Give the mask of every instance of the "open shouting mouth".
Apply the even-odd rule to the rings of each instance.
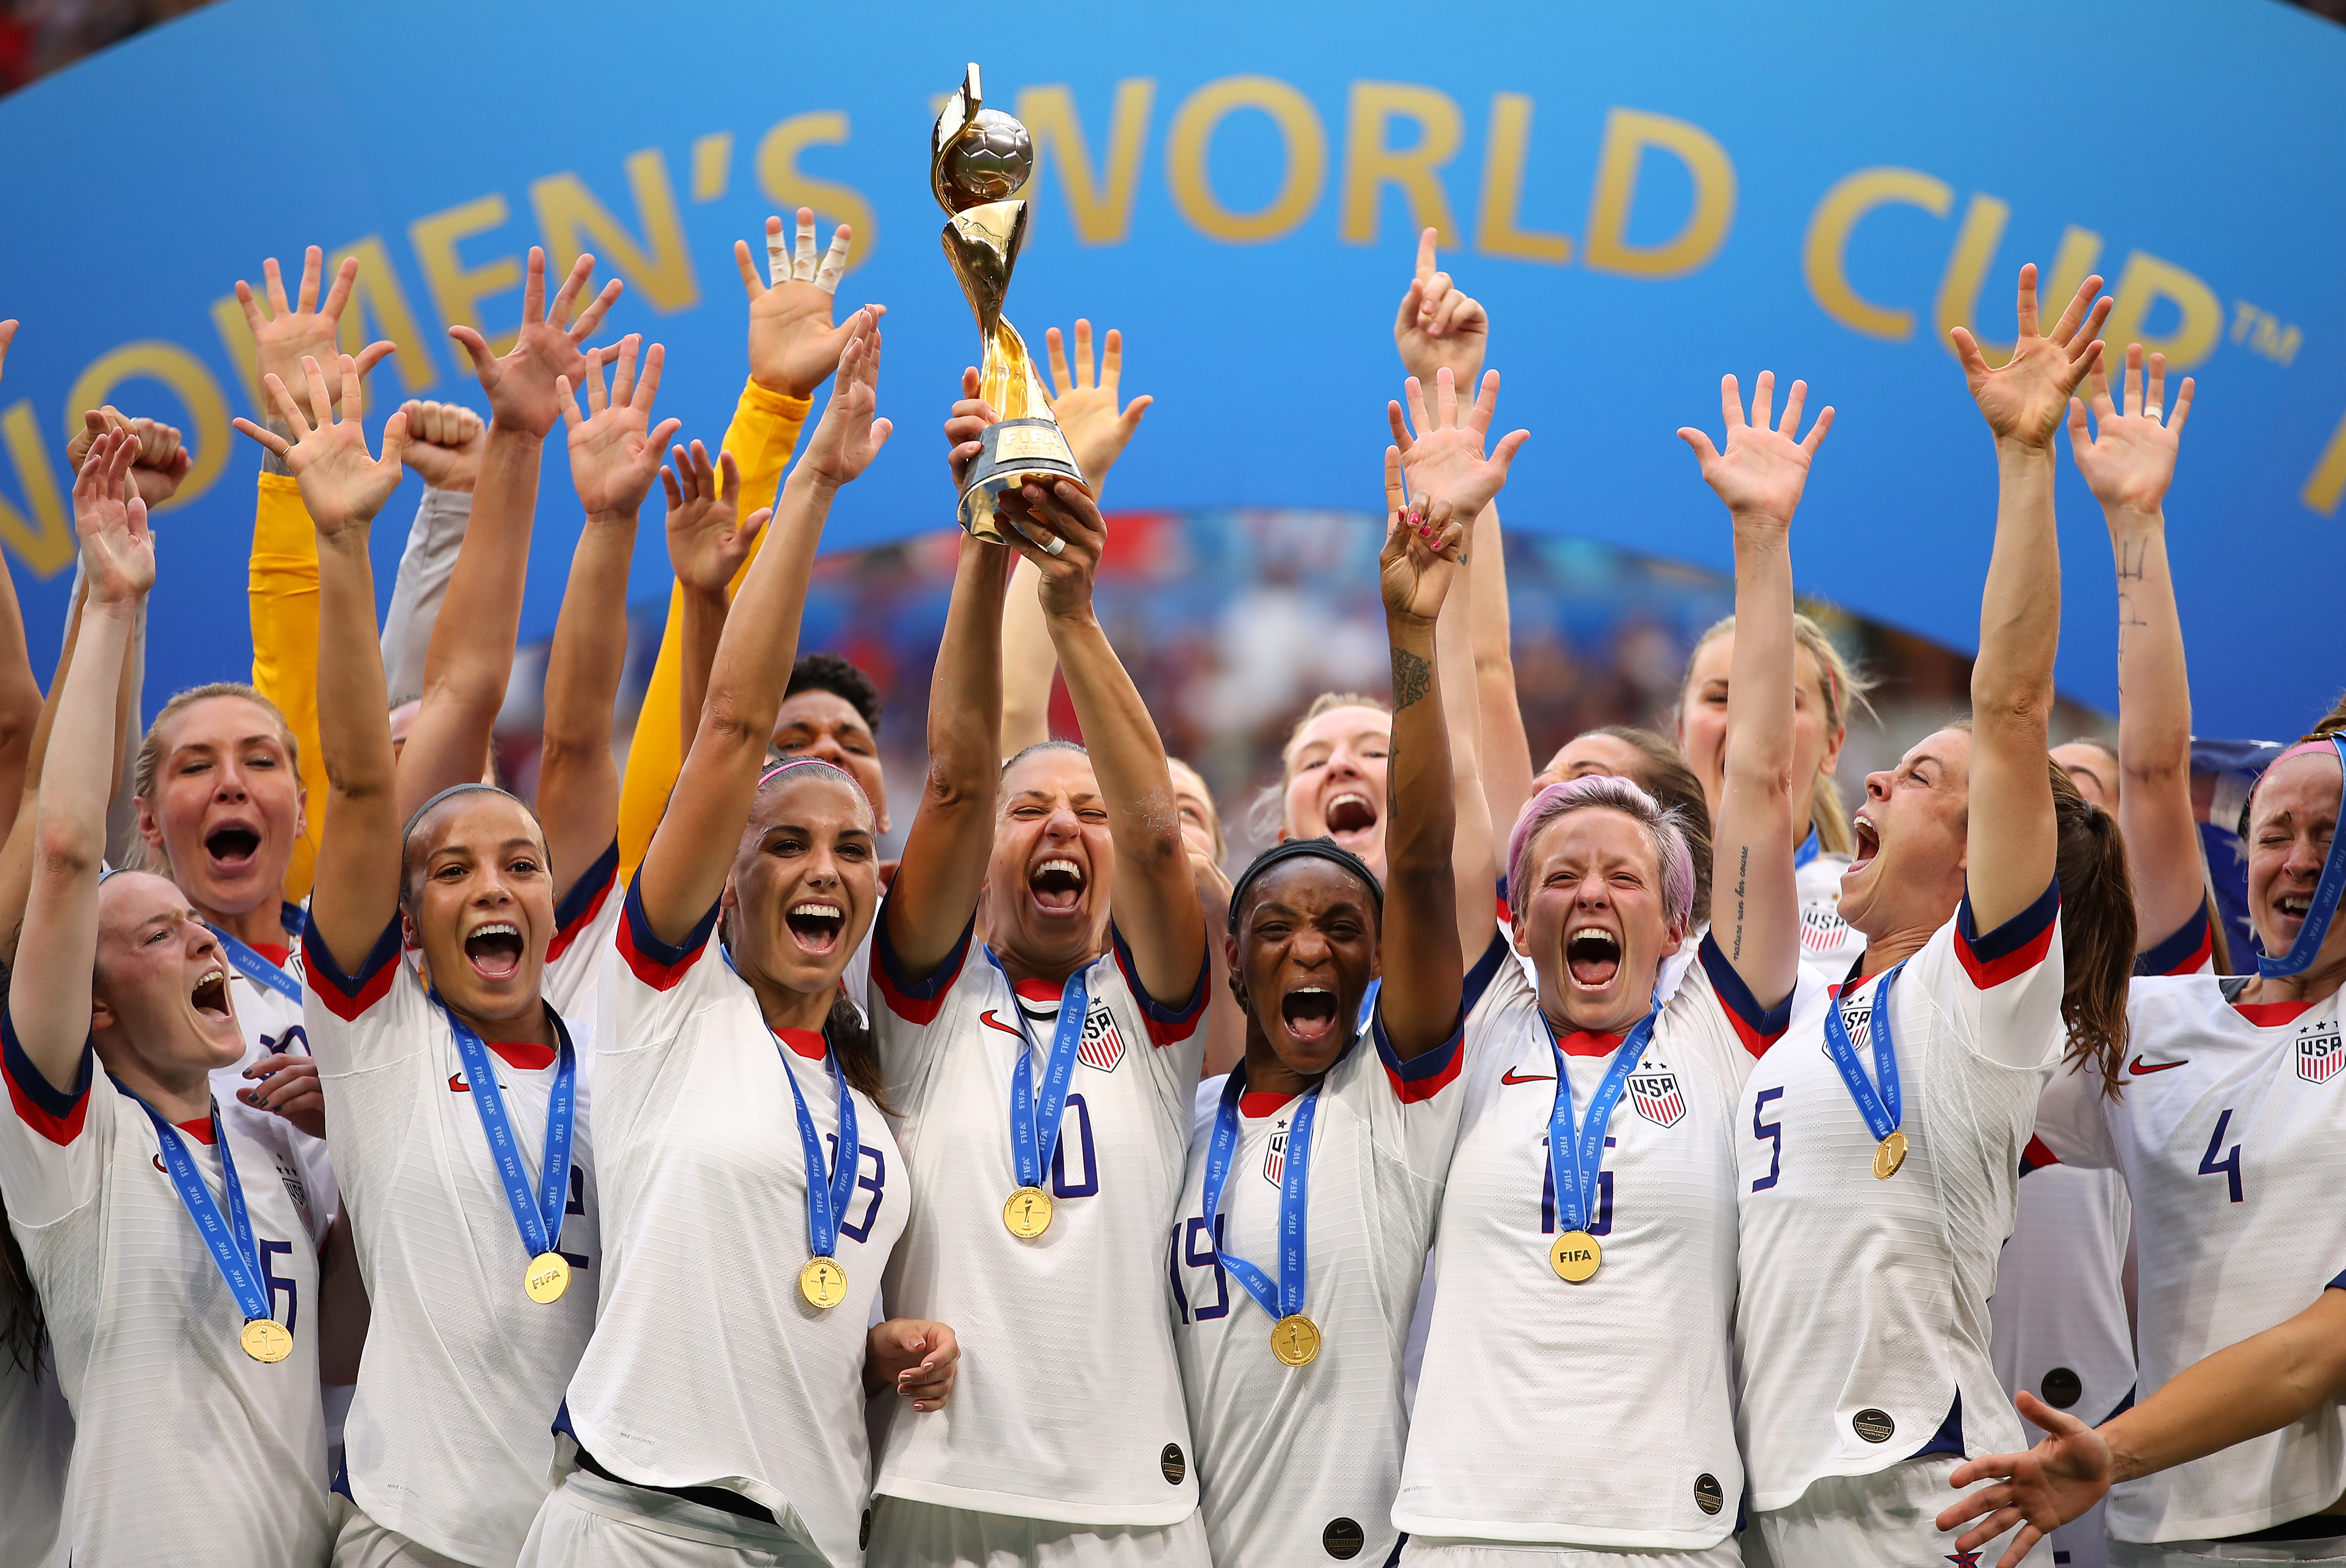
[[[495,983],[512,979],[521,968],[524,948],[523,938],[518,927],[509,921],[488,922],[468,933],[464,942],[464,954],[474,971],[483,980]]]
[[[1066,914],[1075,912],[1080,905],[1086,882],[1083,869],[1075,860],[1063,857],[1056,857],[1045,860],[1031,872],[1029,881],[1030,892],[1038,907],[1049,913]]]
[[[1290,1037],[1302,1045],[1311,1045],[1325,1040],[1337,1027],[1340,1011],[1338,996],[1334,992],[1316,985],[1305,985],[1288,992],[1281,1000],[1281,1019]]]
[[[786,911],[785,921],[794,939],[801,950],[816,956],[825,956],[835,951],[844,929],[845,912],[839,905],[826,901],[810,900],[795,903]]]
[[[1585,926],[1569,932],[1565,945],[1567,969],[1576,983],[1590,989],[1601,989],[1610,984],[1619,972],[1622,956],[1622,944],[1617,935],[1603,927]]]

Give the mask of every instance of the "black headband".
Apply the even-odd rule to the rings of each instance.
[[[1247,890],[1265,873],[1285,861],[1309,857],[1326,860],[1358,877],[1367,887],[1381,924],[1383,902],[1383,890],[1372,871],[1360,857],[1326,837],[1284,840],[1259,854],[1241,873],[1235,883],[1229,904],[1229,930],[1232,937],[1238,935],[1240,910]]]

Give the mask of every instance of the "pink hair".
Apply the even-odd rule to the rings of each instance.
[[[1511,833],[1508,847],[1508,897],[1518,910],[1527,901],[1530,853],[1540,832],[1572,811],[1593,809],[1614,809],[1632,818],[1644,829],[1655,850],[1666,919],[1675,924],[1689,917],[1696,886],[1692,855],[1676,809],[1662,807],[1634,781],[1622,777],[1591,775],[1545,786],[1525,805]]]

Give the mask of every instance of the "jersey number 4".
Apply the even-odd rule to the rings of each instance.
[[[2207,1149],[2198,1166],[2198,1174],[2205,1176],[2224,1175],[2228,1179],[2229,1202],[2236,1204],[2245,1201],[2240,1167],[2240,1145],[2233,1144],[2220,1160],[2218,1156],[2224,1141],[2232,1110],[2228,1108],[2221,1113]]]

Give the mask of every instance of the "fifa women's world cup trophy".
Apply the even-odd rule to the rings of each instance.
[[[983,449],[969,471],[958,510],[961,525],[982,540],[1003,542],[998,497],[1032,478],[1048,484],[1062,477],[1089,488],[1051,411],[1047,394],[1025,342],[1002,312],[1011,274],[1027,230],[1027,203],[1012,196],[1025,185],[1034,167],[1034,148],[1026,127],[1008,114],[983,107],[979,67],[971,63],[964,84],[946,104],[934,127],[932,148],[932,190],[951,219],[942,234],[946,255],[975,316],[982,337],[981,395],[1000,419],[983,432]]]

